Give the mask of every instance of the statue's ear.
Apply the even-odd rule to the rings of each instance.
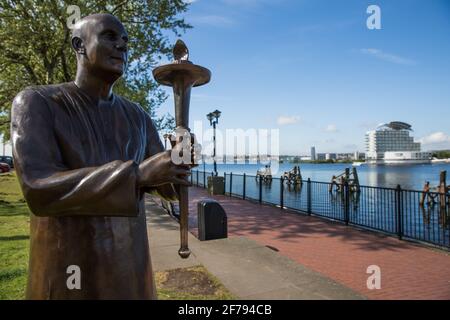
[[[81,54],[85,54],[85,47],[83,41],[80,37],[74,36],[72,39],[72,46],[76,53]]]

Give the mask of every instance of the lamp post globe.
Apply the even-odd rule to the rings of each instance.
[[[207,114],[207,118],[210,122],[210,125],[212,125],[212,122],[214,117],[212,113],[211,112]]]
[[[221,114],[221,111],[220,111],[216,109],[216,110],[212,112],[212,114],[214,117],[216,121],[217,124],[218,122],[218,120]]]

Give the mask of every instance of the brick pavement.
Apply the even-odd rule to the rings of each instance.
[[[223,196],[209,196],[204,189],[192,187],[190,193],[190,231],[196,235],[197,201],[206,198],[213,198],[220,202],[227,213],[229,237],[244,236],[277,249],[279,253],[356,291],[371,299],[443,299],[450,300],[450,253],[383,235],[315,217],[311,217],[275,207]],[[368,290],[366,282],[369,275],[366,271],[369,265],[378,265],[381,269],[381,290]]]

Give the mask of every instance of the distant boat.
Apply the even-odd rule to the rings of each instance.
[[[353,161],[352,166],[360,166],[364,164],[364,162],[354,162]]]
[[[430,161],[435,164],[442,163],[450,163],[450,158],[444,159],[438,159],[434,158]]]

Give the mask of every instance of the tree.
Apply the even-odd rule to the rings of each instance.
[[[44,85],[72,81],[76,71],[76,58],[70,44],[71,36],[68,21],[73,13],[65,1],[57,0],[0,0],[0,132],[6,141],[9,141],[10,112],[11,104],[15,95],[29,85]],[[115,0],[107,1],[97,0],[91,1],[71,0],[70,5],[78,6],[82,17],[94,13],[111,13],[118,17],[124,24],[129,34],[129,64],[126,74],[115,86],[115,92],[128,98],[144,107],[156,121],[155,122],[160,129],[173,126],[173,118],[169,115],[156,119],[156,109],[167,97],[154,80],[151,72],[161,58],[171,56],[171,45],[168,41],[168,34],[173,33],[177,36],[190,27],[179,15],[187,10],[189,4],[183,0],[144,0],[129,1]]]
[[[450,158],[450,150],[437,150],[439,151],[434,151],[432,154],[433,157],[439,159],[446,159]]]

